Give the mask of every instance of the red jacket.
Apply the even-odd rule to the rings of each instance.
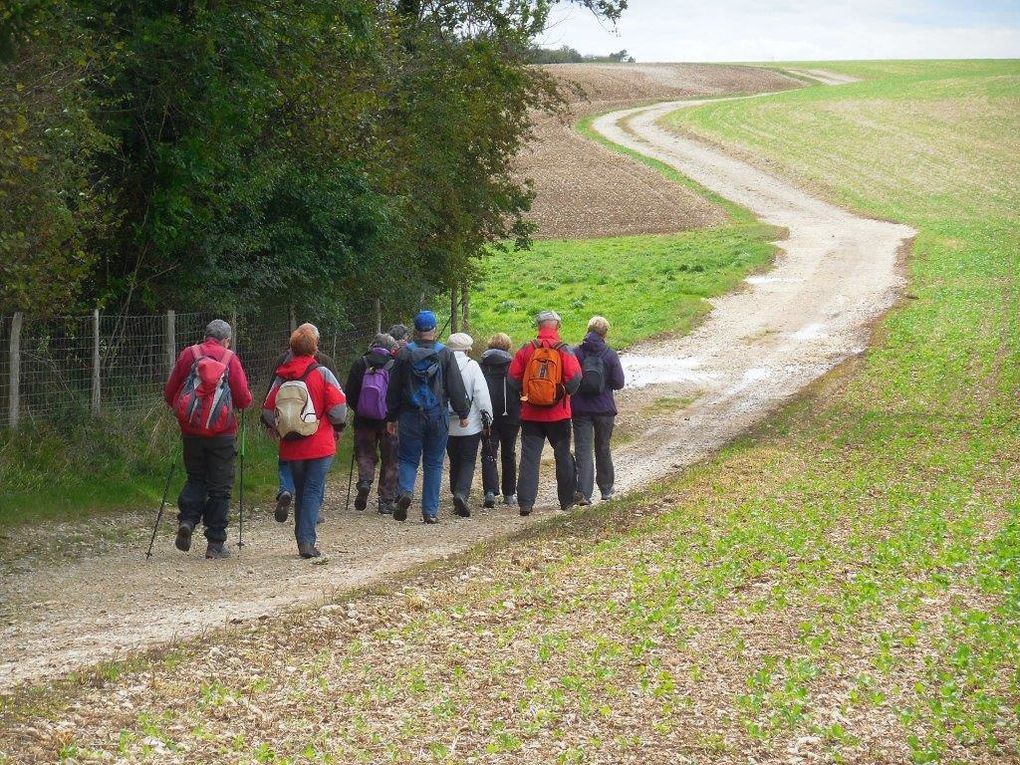
[[[575,392],[580,384],[582,371],[579,363],[569,347],[565,345],[560,349],[564,384],[568,395],[552,406],[546,407],[536,406],[526,402],[521,403],[521,420],[536,422],[556,422],[571,418],[570,395]],[[510,365],[508,372],[508,378],[513,381],[518,392],[522,386],[524,374],[535,348],[530,341],[518,351]],[[552,347],[561,342],[556,329],[544,328],[539,331],[537,340],[546,347]]]
[[[346,422],[346,397],[334,374],[326,366],[320,366],[305,377],[310,399],[319,418],[319,424],[316,432],[308,437],[279,441],[279,455],[282,460],[289,461],[317,459],[334,455],[337,450],[333,427],[342,430]],[[263,405],[263,420],[271,427],[275,426],[276,395],[284,381],[300,379],[315,360],[312,356],[297,356],[286,361],[276,369],[276,376]]]
[[[164,389],[164,399],[172,409],[191,371],[196,357],[189,346],[180,353]],[[250,406],[253,400],[242,364],[237,356],[233,355],[228,367],[228,382],[234,407],[238,409],[244,409]],[[201,356],[209,356],[221,362],[228,350],[216,340],[209,338],[198,346]],[[236,422],[233,428],[223,435],[236,434]],[[184,435],[197,435],[184,429]]]

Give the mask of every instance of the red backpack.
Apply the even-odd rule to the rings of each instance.
[[[204,436],[216,436],[232,431],[236,423],[231,391],[229,385],[229,366],[234,354],[226,349],[222,361],[202,354],[200,345],[191,346],[194,360],[191,370],[175,402],[175,412],[182,429],[190,434]]]

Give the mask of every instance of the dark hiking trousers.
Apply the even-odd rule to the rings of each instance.
[[[378,499],[393,503],[397,497],[397,436],[387,434],[385,422],[381,424],[355,428],[354,444],[358,473],[358,484],[371,487],[375,477],[376,464],[380,461],[378,492]]]
[[[498,419],[492,425],[487,449],[483,449],[482,469],[483,473],[483,489],[485,493],[499,494],[501,489],[504,496],[517,494],[517,463],[516,444],[521,425]],[[500,457],[500,465],[502,472],[502,482],[500,482],[500,473],[497,467],[497,457]]]
[[[574,451],[576,462],[578,491],[590,502],[595,482],[603,495],[612,493],[615,477],[610,445],[615,419],[614,415],[598,416],[573,416]]]
[[[537,496],[541,455],[546,439],[552,445],[555,459],[557,488],[557,494],[561,509],[567,509],[573,505],[576,482],[574,461],[570,451],[571,433],[571,419],[552,422],[523,421],[521,432],[521,457],[517,491],[519,506],[523,509],[529,509],[534,506]]]
[[[183,456],[187,479],[178,498],[178,523],[186,521],[197,527],[200,520],[205,524],[205,537],[212,542],[224,542],[227,538],[227,525],[231,492],[234,480],[235,458],[235,435],[204,437],[185,435],[183,439]]]
[[[479,446],[483,434],[478,433],[473,435],[459,436],[449,436],[447,443],[447,453],[449,460],[450,491],[454,494],[460,494],[465,500],[469,497],[473,481]]]

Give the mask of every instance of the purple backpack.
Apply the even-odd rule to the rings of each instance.
[[[379,367],[368,367],[364,374],[356,409],[356,413],[362,418],[374,420],[385,420],[388,412],[387,403],[387,395],[390,373],[393,362],[392,360]]]

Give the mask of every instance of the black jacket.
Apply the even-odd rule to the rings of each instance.
[[[370,366],[377,368],[395,360],[387,349],[374,347],[367,353],[356,360],[352,365],[348,375],[345,390],[348,408],[355,413],[353,424],[355,428],[379,427],[386,421],[363,418],[357,414],[357,407],[365,373]],[[390,388],[393,385],[392,365]]]
[[[499,349],[488,349],[482,354],[480,365],[488,386],[492,405],[494,421],[512,424],[519,424],[521,405],[519,391],[513,387],[508,379],[508,370],[513,358],[510,353]]]
[[[410,368],[412,361],[413,346],[424,349],[433,347],[436,342],[416,340],[401,348],[396,358],[396,363],[391,371],[387,399],[387,421],[397,421],[401,412],[413,409],[410,397],[413,390],[413,376]],[[459,417],[466,419],[470,410],[470,404],[459,367],[453,353],[443,345],[438,352],[439,361],[442,371],[444,401],[440,402],[442,416],[446,417],[448,405]]]

